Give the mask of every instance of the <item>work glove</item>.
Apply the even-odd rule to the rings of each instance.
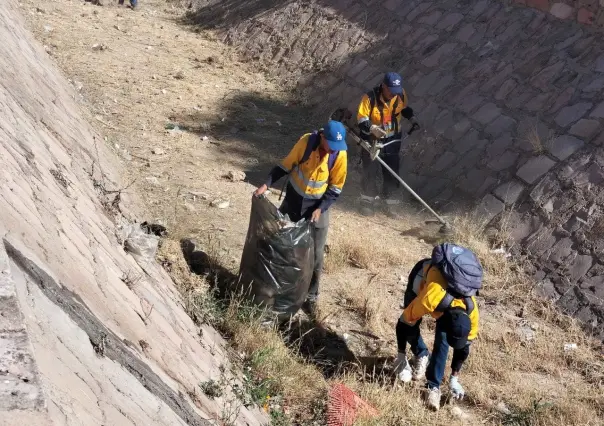
[[[458,378],[457,376],[451,376],[449,382],[449,386],[451,393],[453,399],[461,399],[465,396],[465,391],[461,384],[459,383]]]
[[[385,130],[384,130],[380,127],[376,125],[372,125],[370,128],[370,131],[372,135],[379,139],[385,137],[387,134]]]
[[[411,128],[408,133],[410,134],[414,132],[415,131],[420,129],[420,126],[416,118],[415,117],[411,117],[410,120],[409,120],[412,125]]]

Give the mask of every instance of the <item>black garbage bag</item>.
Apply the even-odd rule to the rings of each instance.
[[[313,272],[314,256],[314,228],[309,221],[303,220],[296,223],[290,221],[288,217],[283,215],[274,204],[264,197],[253,196],[249,226],[241,260],[239,285],[244,293],[256,304],[273,312],[281,321],[295,314],[300,308],[307,296]]]

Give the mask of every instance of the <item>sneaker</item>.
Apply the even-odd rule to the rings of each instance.
[[[419,380],[423,378],[424,378],[429,362],[429,355],[425,355],[425,356],[420,357],[415,360],[413,372],[413,380]]]
[[[384,204],[382,209],[385,215],[390,218],[393,219],[399,219],[401,216],[399,209],[400,211],[400,203],[396,200],[385,200],[385,204]]]
[[[429,408],[435,411],[438,411],[440,407],[441,395],[441,391],[437,388],[430,388],[428,391],[427,400],[427,404]]]
[[[362,216],[367,216],[365,217],[373,216],[375,213],[374,209],[372,205],[368,203],[362,203],[360,207],[359,212]]]
[[[394,363],[394,371],[400,381],[404,383],[409,383],[412,379],[412,370],[409,364],[405,354],[399,353]]]

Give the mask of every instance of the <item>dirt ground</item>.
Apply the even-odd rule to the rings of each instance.
[[[189,236],[220,257],[226,268],[236,271],[246,232],[252,192],[275,162],[287,153],[299,136],[320,126],[321,119],[305,109],[303,99],[296,100],[292,94],[247,63],[240,62],[233,51],[212,38],[212,33],[197,31],[182,21],[182,10],[163,0],[142,0],[138,11],[110,2],[101,7],[79,0],[22,0],[23,11],[38,39],[72,82],[83,109],[125,166],[124,182],[134,182],[132,187],[144,204],[144,220],[166,225],[173,241]],[[381,215],[364,219],[353,211],[358,191],[358,157],[351,156],[349,183],[331,215],[330,246],[321,294],[322,324],[339,343],[330,354],[330,348],[309,348],[323,353],[327,363],[339,357],[371,367],[381,368],[375,360],[396,354],[394,329],[408,272],[416,261],[430,254],[435,229],[424,226],[425,215],[410,208],[398,222]],[[501,395],[501,388],[527,387],[535,397],[557,398],[569,386],[589,386],[587,379],[563,364],[555,375],[509,365],[504,384],[495,385],[479,361],[470,361],[468,379],[484,388],[467,390],[482,395],[463,407],[468,417],[459,421],[459,415],[447,410],[437,416],[437,424],[455,421],[467,423],[490,422],[483,401],[514,401],[513,395]],[[504,361],[510,340],[515,340],[527,321],[499,304],[480,306],[486,345],[500,348]],[[350,264],[359,247],[368,248],[371,255]],[[246,181],[234,181],[225,176],[230,172],[246,172]],[[408,409],[423,410],[421,403],[414,400]],[[530,352],[513,343],[525,356]],[[276,190],[270,198],[277,203]],[[535,376],[527,381],[528,370]],[[426,321],[429,330],[434,324]]]

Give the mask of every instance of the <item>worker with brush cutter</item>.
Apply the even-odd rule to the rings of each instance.
[[[285,176],[289,175],[284,199],[279,209],[283,214],[287,214],[292,221],[296,222],[303,219],[313,221],[315,228],[315,257],[313,274],[310,285],[308,297],[302,307],[303,311],[313,318],[316,317],[316,310],[321,272],[323,267],[324,251],[329,225],[329,208],[339,197],[347,177],[347,150],[345,125],[338,121],[330,120],[322,129],[302,136],[285,159],[269,173],[267,181],[255,191],[256,197],[264,194],[272,184]]]
[[[375,151],[398,176],[400,167],[400,160],[399,155],[403,138],[401,127],[402,118],[409,120],[412,126],[408,134],[420,128],[412,109],[408,105],[407,95],[403,87],[402,76],[394,72],[388,72],[385,76],[382,83],[363,96],[358,109],[357,118],[361,138],[375,147],[380,143],[381,149]],[[382,167],[383,181],[382,191],[378,195],[377,184],[377,177],[379,165],[372,157],[370,153],[363,150],[361,154],[362,169],[361,188],[361,208],[360,213],[367,216],[374,214],[374,206],[379,195],[385,202],[385,213],[391,217],[397,217],[397,207],[401,202],[393,195],[400,186],[398,180]]]
[[[434,247],[431,258],[424,259],[417,263],[411,271],[404,299],[404,309],[396,327],[398,354],[394,366],[395,373],[402,382],[409,382],[413,379],[418,380],[425,376],[427,380],[427,405],[434,410],[439,410],[441,395],[440,387],[445,371],[449,347],[453,347],[452,371],[449,381],[449,389],[454,400],[464,397],[465,391],[459,381],[459,373],[470,352],[470,345],[478,335],[479,316],[478,307],[475,297],[482,285],[483,269],[475,254],[469,249],[450,243],[445,243]],[[429,313],[436,321],[435,339],[431,357],[420,333],[421,318]],[[406,349],[408,342],[415,357],[411,366],[407,359]]]

